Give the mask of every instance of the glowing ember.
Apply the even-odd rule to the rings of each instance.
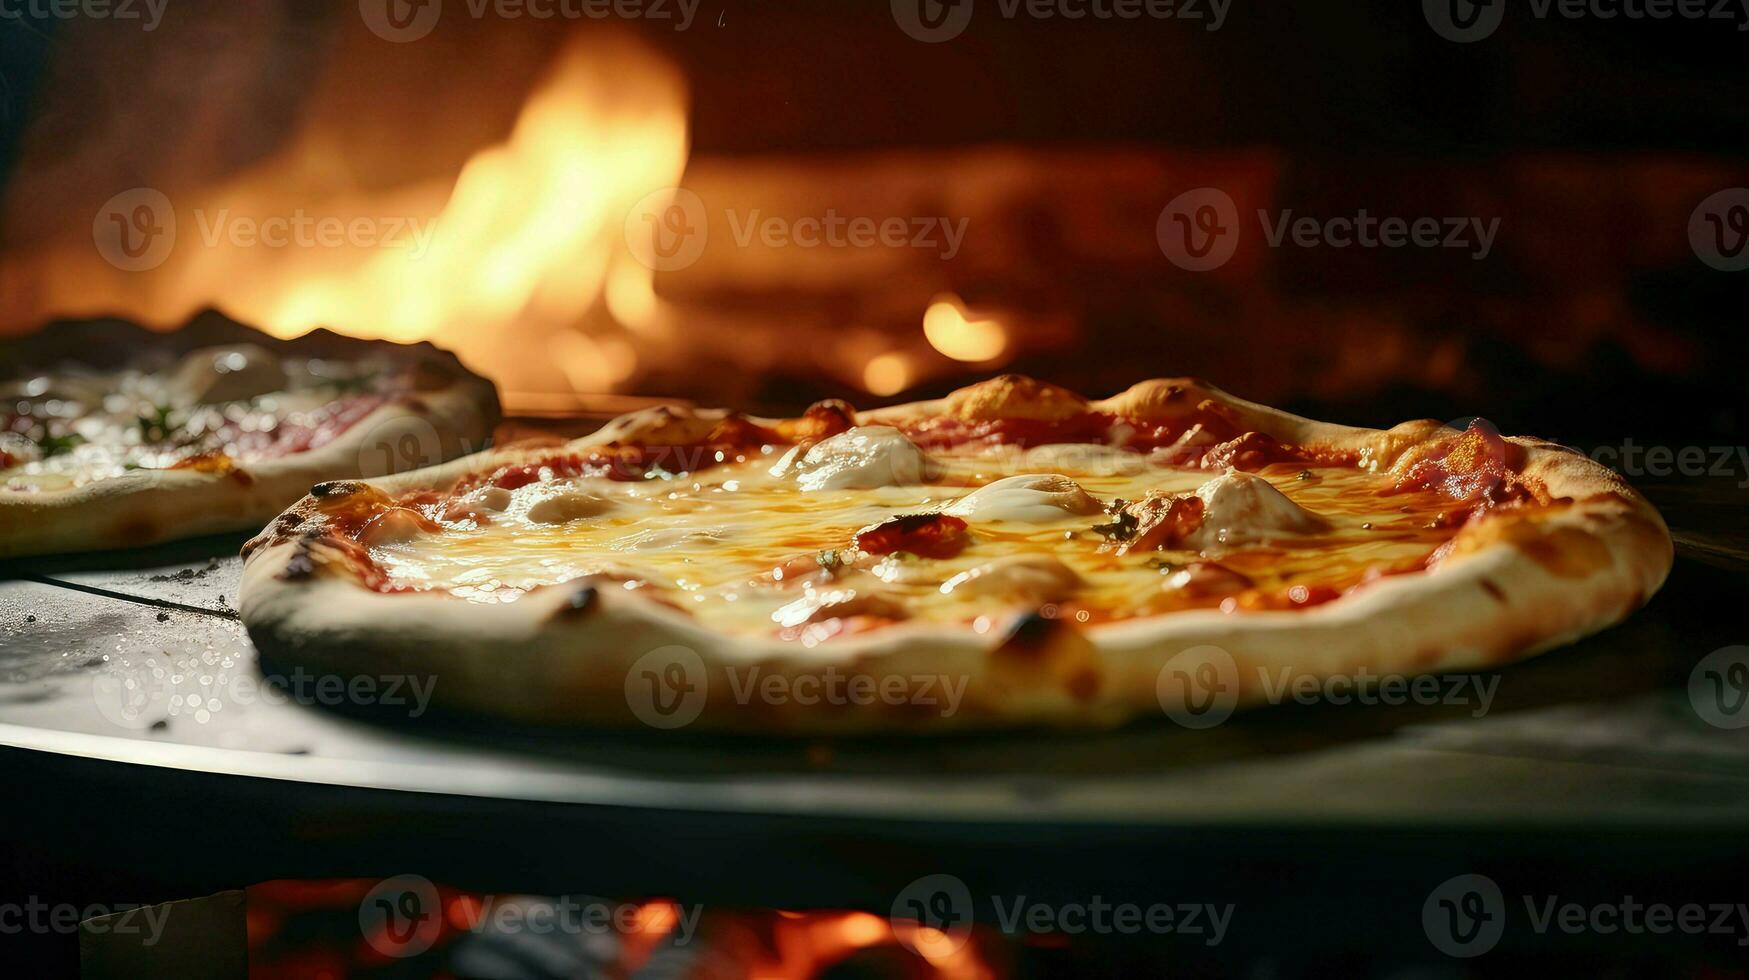
[[[976,931],[954,937],[915,923],[894,921],[865,911],[786,911],[739,909],[691,909],[669,898],[629,903],[630,924],[595,936],[548,927],[517,938],[521,948],[546,943],[558,952],[587,939],[606,976],[640,975],[665,949],[670,955],[660,962],[669,974],[692,976],[739,976],[777,980],[814,977],[858,955],[876,955],[875,965],[905,976],[946,980],[986,980],[999,974],[1001,952],[991,933]],[[396,938],[391,927],[361,933],[361,909],[368,910],[382,882],[349,879],[328,881],[272,881],[248,887],[248,935],[252,977],[448,975],[456,953],[520,931],[522,920],[502,916],[500,906],[563,908],[550,898],[478,895],[428,883],[441,914],[433,931]],[[696,934],[682,928],[683,922],[697,927]]]

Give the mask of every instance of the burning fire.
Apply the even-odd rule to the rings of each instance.
[[[173,144],[95,146],[83,161],[56,152],[51,125],[11,179],[0,273],[0,332],[30,330],[51,318],[120,315],[168,330],[209,305],[283,338],[323,327],[366,338],[437,342],[498,383],[512,411],[604,407],[589,396],[649,388],[746,404],[772,376],[822,378],[888,398],[940,377],[992,369],[1040,340],[1039,324],[1012,311],[973,310],[945,289],[951,267],[931,250],[896,246],[811,248],[736,234],[756,219],[794,230],[829,214],[865,222],[900,220],[933,193],[922,176],[893,187],[814,162],[709,157],[690,163],[686,83],[675,65],[632,36],[596,30],[561,42],[471,36],[464,64],[427,47],[385,58],[380,38],[341,46],[314,85],[290,134],[267,141],[268,155],[246,167],[179,154]],[[701,228],[683,262],[669,261],[661,244],[681,228]],[[236,110],[214,86],[193,114],[224,119]],[[44,204],[45,191],[64,188],[79,207]],[[255,134],[220,130],[211,143],[246,143]]]
[[[276,335],[290,337],[323,326],[362,336],[401,341],[429,339],[450,348],[509,391],[610,391],[638,370],[640,341],[658,339],[661,331],[652,270],[631,258],[621,227],[634,206],[652,192],[679,184],[688,151],[685,85],[676,69],[638,44],[616,39],[569,42],[523,106],[507,138],[474,154],[452,180],[429,179],[389,188],[359,186],[343,152],[346,120],[318,112],[273,157],[215,186],[171,197],[177,242],[160,269],[117,270],[86,242],[80,247],[7,256],[2,281],[27,284],[40,309],[63,317],[121,312],[166,327],[210,304]],[[264,247],[270,229],[298,228],[311,239],[325,220],[333,233],[316,247]],[[230,230],[252,229],[242,240]]]
[[[861,950],[899,942],[892,921],[864,912],[780,912],[769,923],[773,936],[766,959],[747,962],[747,976],[769,980],[818,976],[823,970]],[[927,975],[945,980],[978,980],[994,976],[988,965],[979,959],[973,943],[957,941],[933,929],[916,926],[910,938],[910,945],[929,967]]]

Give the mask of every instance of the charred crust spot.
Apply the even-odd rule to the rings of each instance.
[[[1502,588],[1492,580],[1484,577],[1480,582],[1481,587],[1491,596],[1502,604],[1506,604],[1508,600],[1506,594]]]
[[[1530,520],[1516,520],[1498,527],[1498,541],[1515,547],[1549,573],[1564,580],[1584,578],[1610,566],[1614,559],[1608,545],[1600,538],[1585,530],[1571,527],[1545,528]]]
[[[1031,660],[1043,657],[1056,639],[1065,632],[1066,626],[1062,622],[1045,616],[1038,612],[1032,612],[1023,616],[1015,623],[1008,636],[996,651],[998,655],[1025,660]]]
[[[564,604],[558,609],[556,618],[566,619],[583,616],[596,607],[600,598],[599,590],[591,583],[570,590]]]
[[[311,496],[320,499],[328,499],[355,494],[365,489],[365,484],[359,481],[337,480],[339,481],[328,481],[314,485],[309,492]]]
[[[283,540],[288,540],[296,533],[302,524],[304,517],[295,509],[283,513],[277,517],[262,531],[247,541],[241,549],[241,556],[247,559],[257,550]]]

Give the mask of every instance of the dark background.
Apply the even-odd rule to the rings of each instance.
[[[943,45],[918,44],[895,27],[887,2],[702,2],[691,31],[629,25],[679,64],[691,83],[693,156],[725,161],[791,155],[831,162],[862,152],[948,153],[993,144],[1047,152],[1140,153],[1182,160],[1254,153],[1273,159],[1271,200],[1309,214],[1498,215],[1503,221],[1496,256],[1482,263],[1426,252],[1288,250],[1206,280],[1174,269],[1156,251],[1111,262],[1057,260],[1070,233],[1053,223],[1056,184],[1012,204],[1011,222],[1030,262],[1005,270],[942,268],[944,281],[974,301],[1050,303],[1069,325],[1068,340],[1021,354],[1006,366],[1101,394],[1155,374],[1202,374],[1231,390],[1319,417],[1378,426],[1411,417],[1490,416],[1504,428],[1593,445],[1733,446],[1744,441],[1745,274],[1714,271],[1687,250],[1687,216],[1710,192],[1749,183],[1749,33],[1721,21],[1538,20],[1517,4],[1492,38],[1465,46],[1439,38],[1414,2],[1267,4],[1235,0],[1220,32],[1177,21],[1005,21],[983,0],[967,33]],[[29,143],[72,154],[122,121],[190,141],[212,136],[185,99],[238,81],[209,67],[234,64],[239,38],[214,25],[177,73],[147,90],[133,87],[128,48],[49,71],[73,27],[44,20],[0,21],[0,174],[9,174]],[[220,140],[214,168],[239,167],[272,152],[337,31],[357,28],[354,2],[236,2],[213,24],[272,23],[250,79],[252,136]],[[773,372],[750,391],[758,405],[792,409],[827,394],[879,401],[803,371]],[[1,895],[54,889],[65,870],[33,853],[0,858]],[[676,372],[640,379],[636,394],[715,395],[708,376]],[[935,395],[977,376],[970,368],[929,378],[889,400]],[[830,312],[843,298],[802,292],[782,298],[788,309]],[[1147,236],[1172,187],[1162,186],[1150,209],[1120,217]],[[467,36],[435,40],[463,72],[471,53]],[[200,18],[213,4],[170,0],[168,18]],[[0,241],[28,249],[33,227],[0,226]],[[502,122],[515,108],[482,96],[481,115]],[[70,197],[65,210],[88,225],[92,203]],[[133,31],[125,42],[143,52],[160,39]],[[42,961],[64,969],[67,950],[55,948]],[[46,212],[62,206],[52,194],[30,203]],[[44,93],[56,91],[55,116],[43,117]],[[384,65],[412,53],[382,46]],[[1098,179],[1074,191],[1097,198]],[[831,343],[797,333],[794,344]]]

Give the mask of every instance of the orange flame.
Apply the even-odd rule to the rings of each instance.
[[[643,323],[654,314],[653,272],[631,260],[622,243],[622,221],[636,202],[655,189],[679,182],[687,147],[684,87],[668,66],[636,48],[617,46],[604,52],[576,42],[570,46],[524,108],[507,142],[476,154],[463,169],[440,210],[428,211],[433,230],[426,255],[383,250],[356,256],[315,255],[323,267],[236,270],[237,256],[209,254],[209,273],[184,283],[195,293],[220,296],[239,315],[284,336],[328,324],[396,340],[433,339],[453,348],[508,388],[548,387],[537,374],[560,363],[576,389],[609,389],[632,373],[637,359],[629,342],[609,328],[602,339],[576,329],[612,284],[615,312]],[[243,200],[271,194],[281,178],[270,175],[219,191],[219,200]],[[335,211],[370,214],[382,201],[336,202]],[[556,359],[538,355],[542,342],[559,344]],[[221,276],[244,285],[237,291],[216,287]],[[502,330],[513,323],[523,328],[514,336]]]
[[[344,166],[342,119],[314,118],[275,156],[223,182],[173,199],[176,244],[161,268],[133,272],[111,268],[87,240],[63,251],[7,256],[5,277],[15,288],[27,282],[39,308],[62,316],[121,313],[164,326],[176,323],[203,306],[212,305],[278,336],[292,337],[323,325],[355,335],[399,341],[430,339],[450,348],[509,391],[612,390],[633,375],[639,364],[638,335],[657,331],[661,310],[650,269],[635,262],[625,244],[623,222],[639,200],[680,182],[688,151],[685,84],[674,66],[627,38],[572,40],[528,98],[505,141],[476,152],[455,177],[382,188],[360,188]],[[345,231],[333,240],[282,248],[235,240],[223,230],[244,223],[261,228],[292,215],[364,228],[368,238]]]

